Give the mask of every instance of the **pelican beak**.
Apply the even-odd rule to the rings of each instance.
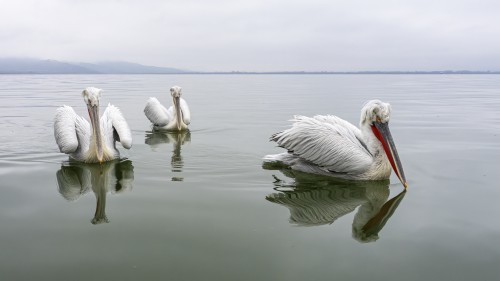
[[[103,154],[102,137],[100,127],[99,113],[99,109],[98,105],[87,105],[93,131],[93,135],[95,136],[96,140],[96,148],[97,156],[99,163],[103,163]]]
[[[384,123],[376,121],[371,127],[373,132],[377,138],[382,144],[385,152],[395,173],[405,188],[407,188],[407,183],[401,162],[398,155],[396,147],[389,129],[388,122]]]
[[[182,113],[180,107],[180,98],[181,97],[177,96],[173,98],[174,108],[175,106],[176,121],[176,125],[178,130],[181,131]]]

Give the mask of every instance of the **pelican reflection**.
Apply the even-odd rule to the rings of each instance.
[[[90,223],[95,224],[108,223],[109,221],[105,213],[106,203],[106,197],[108,192],[113,194],[122,193],[131,190],[133,186],[134,175],[132,162],[129,160],[120,161],[119,159],[98,164],[89,164],[73,161],[65,162],[61,165],[61,169],[57,171],[56,175],[59,192],[66,200],[74,202],[92,190],[96,197],[96,208],[94,216]]]
[[[183,159],[181,153],[181,146],[191,141],[191,135],[190,131],[171,131],[167,132],[163,131],[154,131],[152,132],[147,132],[146,134],[145,143],[151,146],[152,149],[155,150],[162,144],[173,144],[173,149],[171,159],[171,171],[175,173],[176,172],[182,172],[184,165]],[[172,177],[172,181],[181,181],[184,179],[181,177]]]
[[[404,191],[389,200],[389,180],[377,181],[351,181],[341,180],[289,170],[281,170],[288,177],[295,181],[287,182],[275,176],[274,189],[279,192],[267,195],[266,200],[287,207],[290,212],[289,223],[301,226],[311,226],[331,224],[341,217],[359,208],[354,217],[352,225],[352,237],[360,242],[372,242],[378,240],[379,234],[402,200],[406,192]]]

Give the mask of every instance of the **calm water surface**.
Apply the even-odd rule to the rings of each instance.
[[[2,75],[0,79],[0,234],[0,280],[497,280],[500,276],[500,207],[500,75],[127,75],[27,75]],[[282,151],[267,140],[271,134],[287,128],[293,115],[335,114],[357,125],[363,103],[376,97],[393,105],[391,128],[409,183],[407,193],[394,175],[386,182],[348,182],[308,175],[262,168],[262,156]],[[66,104],[88,118],[80,92],[89,85],[103,88],[102,106],[110,102],[121,108],[132,130],[134,143],[131,150],[120,149],[123,159],[101,165],[87,165],[69,161],[67,156],[59,152],[53,136],[53,117],[56,107]],[[151,134],[149,124],[142,112],[146,99],[154,95],[163,103],[170,103],[168,88],[180,84],[192,112],[191,132],[187,134]]]

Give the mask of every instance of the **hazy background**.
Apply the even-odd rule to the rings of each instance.
[[[0,0],[0,57],[21,57],[90,62],[119,60],[151,65],[202,71],[326,71],[399,70],[500,70],[500,27],[498,19],[500,5],[498,1],[434,0],[392,1],[388,0],[358,1],[309,0],[305,1],[279,0],[218,0],[206,1],[186,0],[152,1],[118,0],[110,1],[18,0],[12,1]]]

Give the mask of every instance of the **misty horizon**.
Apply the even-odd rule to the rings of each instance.
[[[391,74],[410,73],[421,74],[451,74],[455,73],[460,74],[498,74],[500,72],[495,70],[457,69],[441,69],[422,71],[409,69],[391,70],[318,70],[307,71],[298,69],[296,70],[275,70],[267,71],[251,70],[211,71],[203,71],[166,66],[150,65],[145,65],[134,62],[124,61],[116,61],[106,60],[94,62],[89,62],[63,61],[55,59],[43,59],[22,57],[0,58],[0,74],[94,74],[176,74],[216,73],[229,74],[261,73],[263,74],[286,73],[325,74]]]

